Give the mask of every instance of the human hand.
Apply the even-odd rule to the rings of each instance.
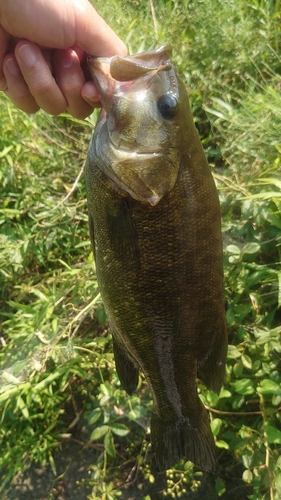
[[[14,0],[10,2],[6,0],[0,0],[0,87],[17,107],[28,113],[34,113],[40,108],[53,115],[59,114],[67,109],[74,117],[82,119],[91,114],[93,107],[99,106],[99,95],[88,73],[86,58],[86,53],[97,56],[126,55],[126,49],[123,43],[98,14],[88,0],[49,0],[45,2],[41,0]]]

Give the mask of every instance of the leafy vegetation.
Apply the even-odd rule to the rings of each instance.
[[[104,2],[97,0],[95,6],[125,41],[131,53],[170,41],[174,50],[173,58],[190,89],[190,97],[196,123],[216,180],[222,208],[229,350],[225,385],[219,397],[199,386],[200,397],[209,410],[221,468],[214,487],[218,497],[231,498],[232,479],[245,485],[236,498],[276,500],[281,497],[281,401],[280,340],[281,308],[281,109],[280,0],[225,0],[191,1],[163,0],[157,3],[135,0]],[[89,442],[97,446],[88,483],[90,500],[97,498],[113,500],[121,496],[125,483],[133,480],[136,472],[140,481],[155,482],[149,468],[149,437],[146,433],[151,407],[151,399],[145,381],[140,380],[137,394],[129,398],[121,388],[114,367],[111,342],[98,289],[88,235],[86,199],[83,172],[83,163],[97,114],[82,123],[66,115],[51,118],[40,112],[34,118],[17,111],[2,94],[0,104],[1,127],[0,148],[0,246],[1,315],[0,348],[0,453],[1,490],[4,495],[14,475],[32,462],[50,463],[56,476],[55,448],[72,437],[66,409],[80,399],[89,431]],[[185,497],[203,483],[203,474],[182,461],[167,473],[162,495],[171,498]],[[148,493],[143,500],[155,498]],[[125,479],[120,471],[128,471]]]

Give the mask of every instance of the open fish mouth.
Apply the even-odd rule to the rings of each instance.
[[[162,99],[167,97],[169,106],[169,95],[177,104],[179,96],[176,73],[170,60],[172,49],[168,43],[154,50],[124,57],[116,56],[105,58],[88,56],[88,61],[92,77],[100,94],[102,109],[96,128],[96,136],[100,139],[95,141],[95,149],[96,155],[100,160],[100,168],[109,180],[114,182],[117,187],[126,192],[133,198],[155,207],[165,194],[171,191],[178,177],[179,165],[176,159],[177,154],[174,150],[171,135],[176,134],[177,127],[172,119],[165,119],[158,103]]]
[[[88,62],[92,78],[100,94],[103,106],[107,111],[111,103],[110,95],[121,93],[133,88],[137,91],[140,88],[148,88],[152,78],[157,72],[170,70],[172,67],[170,60],[172,49],[169,44],[165,44],[154,50],[142,52],[131,56],[126,56],[122,57],[117,55],[109,58],[102,57],[88,56]]]

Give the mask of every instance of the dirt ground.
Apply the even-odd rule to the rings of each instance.
[[[55,477],[50,466],[40,467],[33,465],[23,473],[14,478],[13,483],[4,495],[1,500],[87,500],[87,496],[90,492],[85,486],[82,479],[88,479],[88,468],[93,462],[93,455],[90,449],[82,451],[76,443],[70,443],[54,455],[57,463],[57,477]],[[247,492],[245,486],[240,480],[231,482],[234,484],[228,484],[227,493],[220,497],[215,493],[214,480],[212,476],[207,475],[203,480],[199,489],[195,492],[188,492],[180,498],[187,500],[220,500],[247,500]],[[128,488],[122,488],[121,500],[142,500],[146,495],[150,495],[151,500],[162,500],[163,496],[164,481],[161,477],[153,484],[145,481],[141,480]],[[168,499],[171,497],[164,497]]]
[[[91,467],[95,464],[101,451],[97,446],[90,442],[89,438],[91,431],[83,414],[83,409],[85,405],[85,400],[77,398],[75,411],[73,404],[68,403],[65,414],[66,426],[72,427],[68,439],[63,439],[59,447],[53,451],[53,456],[56,469],[55,475],[50,464],[43,466],[33,462],[22,472],[17,474],[12,481],[0,495],[0,500],[88,500],[88,496],[92,493],[92,488],[88,487],[92,471]],[[249,489],[241,479],[242,471],[238,464],[236,471],[231,467],[230,474],[227,470],[227,466],[221,463],[221,470],[225,473],[226,492],[223,496],[218,497],[215,490],[215,479],[213,475],[206,474],[201,481],[201,485],[196,492],[189,491],[180,497],[184,500],[242,500],[246,500],[250,493]],[[170,496],[163,496],[163,491],[166,487],[165,476],[160,474],[152,484],[140,474],[136,477],[130,473],[136,464],[131,461],[122,472],[123,483],[120,488],[122,492],[120,500],[143,500],[148,494],[152,500],[171,500]],[[107,498],[98,497],[96,499],[107,500]],[[223,458],[223,463],[228,462]],[[93,500],[92,494],[89,498]],[[130,482],[127,481],[130,476]]]
[[[54,458],[57,470],[56,476],[50,465],[42,467],[37,464],[32,464],[22,473],[18,474],[0,498],[2,500],[86,500],[91,491],[87,487],[89,478],[90,466],[94,463],[97,456],[97,451],[84,445],[85,437],[83,430],[78,428],[75,433],[73,438],[62,443],[59,449],[54,452]],[[232,478],[227,481],[227,491],[222,497],[218,497],[215,491],[215,478],[211,475],[206,474],[202,481],[200,488],[195,492],[188,492],[180,497],[184,500],[227,500],[247,500],[247,496],[250,492],[241,480]],[[130,486],[124,485],[121,490],[120,500],[142,500],[146,495],[150,495],[151,500],[170,500],[169,496],[163,497],[163,490],[165,486],[165,478],[160,475],[152,485],[140,476]],[[241,477],[241,471],[237,471],[237,477]]]

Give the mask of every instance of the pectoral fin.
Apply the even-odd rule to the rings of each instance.
[[[125,198],[121,198],[118,202],[107,207],[107,224],[109,229],[110,243],[117,259],[126,263],[128,260],[133,261],[136,263],[139,261],[140,255],[138,236],[135,224],[132,218],[129,206],[129,201]]]
[[[139,369],[137,365],[130,360],[125,349],[116,339],[113,334],[113,349],[115,361],[116,368],[118,376],[123,387],[130,396],[136,388],[138,384],[139,376]]]

